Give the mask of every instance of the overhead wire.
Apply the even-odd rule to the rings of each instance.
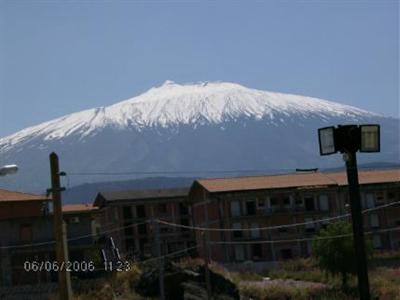
[[[330,236],[315,237],[295,239],[271,240],[263,240],[241,241],[211,241],[207,243],[211,244],[273,244],[284,243],[301,242],[308,241],[321,240],[341,238],[347,237],[351,237],[354,235],[351,233],[347,234],[338,235]],[[382,230],[376,230],[368,231],[364,232],[364,234],[369,235],[379,233],[395,231],[400,231],[400,225],[399,227],[380,229]]]
[[[148,219],[142,222],[135,223],[120,227],[115,228],[97,233],[95,233],[69,238],[68,237],[67,242],[73,241],[90,237],[98,236],[114,232],[123,230],[130,227],[137,226],[149,223],[154,221],[164,225],[175,227],[188,229],[202,231],[226,231],[230,232],[239,231],[255,231],[272,230],[282,228],[287,228],[319,223],[328,222],[339,219],[340,219],[352,216],[349,213],[341,215],[327,218],[323,218],[306,222],[294,223],[273,226],[253,228],[212,228],[192,226],[185,225],[173,223],[168,222],[157,219]],[[6,249],[25,248],[35,246],[40,246],[53,244],[56,242],[53,240],[50,241],[33,243],[29,243],[18,245],[0,246],[0,249]],[[372,208],[369,208],[362,211],[363,214],[399,204],[400,204],[400,200],[383,205]]]
[[[150,221],[148,220],[144,222],[142,222],[136,223],[125,226],[115,228],[97,233],[88,234],[70,238],[67,239],[67,243],[68,242],[74,241],[90,237],[93,237],[102,235],[118,231],[120,231],[133,226],[137,226],[148,223]],[[55,240],[50,240],[52,241],[39,242],[33,243],[29,243],[18,245],[16,245],[0,246],[0,250],[3,249],[11,249],[24,248],[36,246],[41,246],[55,244]]]
[[[200,231],[214,231],[221,232],[226,231],[230,232],[241,231],[253,231],[257,230],[261,231],[266,230],[273,230],[283,228],[288,228],[292,227],[303,226],[311,224],[329,222],[335,220],[346,218],[351,216],[350,212],[345,214],[332,217],[324,218],[315,220],[303,222],[272,226],[251,228],[215,228],[192,226],[179,224],[168,222],[161,220],[157,219],[156,221],[164,225]],[[366,209],[362,211],[363,214],[399,204],[400,204],[400,200],[383,205],[372,208]]]
[[[154,171],[131,171],[109,172],[103,171],[81,172],[76,172],[72,171],[67,173],[71,176],[89,176],[93,175],[106,176],[111,175],[109,176],[138,175],[143,175],[166,174],[224,174],[255,173],[260,173],[264,172],[268,173],[273,172],[289,172],[293,173],[298,172],[315,172],[318,168],[313,169],[309,171],[305,170],[301,171],[295,168],[269,168],[267,169],[242,169],[220,170],[184,170],[168,171],[164,170]]]

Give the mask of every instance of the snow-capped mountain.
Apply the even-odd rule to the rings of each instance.
[[[344,123],[380,123],[382,127],[382,153],[369,156],[371,160],[397,161],[399,157],[399,120],[382,116],[350,106],[315,98],[250,89],[235,83],[217,82],[207,82],[181,85],[167,80],[162,86],[154,88],[136,97],[108,106],[78,112],[22,130],[14,134],[0,139],[0,154],[3,161],[18,164],[21,170],[18,176],[8,178],[5,184],[14,188],[43,189],[48,185],[48,155],[52,150],[59,153],[62,169],[68,172],[155,172],[162,171],[193,172],[203,176],[200,171],[251,169],[280,169],[302,167],[327,166],[341,163],[337,157],[319,158],[316,135],[318,127]],[[73,184],[104,179],[91,176],[71,178]]]

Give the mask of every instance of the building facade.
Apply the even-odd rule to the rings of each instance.
[[[311,238],[329,223],[323,219],[349,213],[347,178],[345,172],[327,173],[315,172],[280,175],[233,178],[204,179],[195,181],[189,193],[193,209],[194,223],[199,227],[237,229],[232,231],[215,231],[195,232],[198,245],[206,239],[208,252],[212,260],[223,262],[264,261],[282,260],[311,254]],[[400,249],[400,231],[382,232],[386,229],[400,226],[400,204],[374,210],[376,207],[400,201],[400,169],[393,170],[359,171],[363,209],[372,208],[373,210],[364,214],[364,230],[368,231],[374,248],[379,249]],[[308,223],[301,226],[280,226],[295,223]],[[265,230],[257,229],[270,226],[278,228]],[[203,247],[199,247],[200,254],[204,255]]]
[[[0,190],[0,286],[11,286],[31,284],[39,284],[57,280],[57,273],[45,270],[39,271],[28,270],[33,262],[52,262],[56,260],[53,226],[53,215],[51,211],[51,199],[45,196],[4,190]],[[96,222],[98,209],[91,205],[80,204],[63,206],[63,217],[66,224],[69,254],[69,261],[88,261],[99,255],[99,248],[96,238],[96,234],[99,230]],[[86,238],[78,238],[84,236]]]
[[[100,257],[100,251],[103,245],[100,240],[100,213],[97,207],[95,207],[91,204],[70,204],[66,205],[63,205],[62,209],[63,215],[67,230],[68,250],[69,261],[74,262],[94,262],[99,263]]]
[[[45,272],[27,272],[23,269],[25,261],[44,260],[49,260],[51,256],[51,244],[46,244],[42,246],[29,246],[29,244],[47,242],[53,239],[52,224],[52,220],[47,216],[48,210],[48,202],[51,200],[45,196],[4,190],[0,190],[0,264],[1,268],[0,281],[0,286],[7,286],[32,283],[33,282],[50,281],[50,275]]]
[[[189,189],[182,189],[142,190],[138,190],[115,192],[103,192],[98,194],[93,204],[101,210],[101,221],[102,231],[106,232],[105,238],[112,238],[122,257],[138,259],[155,255],[156,236],[157,224],[151,220],[158,219],[184,225],[192,225],[191,210],[188,201],[188,193]],[[159,230],[161,253],[166,254],[194,246],[194,234],[190,231],[185,229],[159,225]]]

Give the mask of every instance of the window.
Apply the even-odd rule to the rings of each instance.
[[[270,199],[270,201],[271,207],[278,206],[278,199],[274,197]]]
[[[370,217],[370,224],[372,228],[378,228],[379,226],[379,218],[377,214],[371,214]]]
[[[170,232],[170,227],[168,226],[160,226],[160,233],[166,233]]]
[[[97,224],[95,227],[95,230],[94,231],[97,236],[98,239],[99,237],[101,232],[101,228],[100,225]]]
[[[179,203],[179,207],[180,215],[187,215],[189,214],[189,210],[187,205],[182,203]]]
[[[290,197],[288,196],[287,196],[283,198],[283,203],[285,208],[290,208],[292,206],[292,202]]]
[[[119,220],[119,216],[118,207],[114,207],[114,214],[113,218],[114,216],[114,221],[118,221]]]
[[[131,206],[124,206],[123,209],[123,217],[125,220],[129,220],[132,219],[132,213]]]
[[[80,221],[79,217],[78,216],[74,216],[69,219],[69,223],[79,223]]]
[[[242,245],[235,245],[235,257],[236,261],[243,261],[245,259],[244,256],[244,246]]]
[[[236,216],[240,216],[240,205],[238,201],[232,201],[231,204],[231,215],[235,217]]]
[[[369,193],[365,195],[365,207],[367,208],[371,208],[375,207],[375,199],[374,194],[370,193]]]
[[[372,240],[373,246],[375,249],[379,249],[382,248],[382,243],[380,235],[374,235]]]
[[[32,240],[32,225],[30,224],[25,224],[20,226],[20,241],[27,242],[31,242]]]
[[[315,232],[315,223],[309,223],[307,222],[311,222],[314,220],[311,218],[305,218],[305,221],[304,222],[309,224],[306,224],[305,226],[306,232],[310,233]]]
[[[315,210],[314,199],[313,197],[309,196],[304,198],[305,203],[305,207],[307,211],[313,211]]]
[[[329,223],[329,221],[323,221],[319,224],[321,224],[321,228],[326,229],[328,227]]]
[[[265,206],[265,200],[263,199],[257,199],[257,204],[258,208],[264,208]]]
[[[263,254],[262,256],[262,245],[260,244],[252,244],[252,254],[253,258],[258,259],[262,258]]]
[[[307,241],[306,246],[307,255],[311,255],[312,253],[312,241]]]
[[[382,192],[377,192],[376,195],[376,205],[381,205],[385,204],[385,200],[384,193]]]
[[[260,232],[259,227],[257,223],[252,223],[251,226],[252,230],[251,228],[251,237],[254,238],[259,238],[260,236]]]
[[[387,194],[387,198],[391,200],[394,199],[395,199],[395,193],[393,192],[388,192]]]
[[[133,236],[133,227],[129,225],[132,225],[132,223],[126,223],[124,224],[125,228],[124,231],[126,236]]]
[[[147,234],[147,225],[145,224],[139,224],[138,226],[138,230],[139,234]]]
[[[135,243],[133,239],[132,238],[128,238],[127,240],[126,238],[126,248],[127,252],[133,254],[135,249]]]
[[[167,204],[163,203],[159,204],[157,206],[157,212],[160,214],[166,214],[167,212]]]
[[[304,203],[302,199],[296,199],[295,202],[296,207],[303,207],[304,205]]]
[[[241,228],[241,224],[239,223],[235,223],[234,222],[233,227],[236,230],[234,231],[233,232],[233,237],[237,238],[242,237],[242,231],[240,230]]]
[[[142,238],[140,239],[139,240],[139,249],[141,253],[142,254],[143,254],[148,251],[147,246],[148,246],[147,243],[147,238]]]
[[[187,226],[191,225],[189,223],[189,219],[187,218],[182,218],[180,222],[181,225]],[[181,230],[183,232],[189,231],[189,228],[182,227]]]
[[[143,205],[140,205],[136,206],[136,216],[139,218],[144,218],[146,217],[145,206]]]
[[[291,259],[293,257],[292,253],[292,249],[282,249],[280,250],[281,258],[284,260]]]
[[[247,201],[246,204],[246,209],[247,215],[255,215],[256,213],[256,208],[255,201]]]
[[[329,209],[328,196],[326,195],[320,195],[319,198],[319,206],[321,211],[328,211]]]

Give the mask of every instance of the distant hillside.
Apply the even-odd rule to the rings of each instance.
[[[170,188],[189,187],[194,180],[194,178],[176,177],[152,177],[148,178],[120,181],[100,182],[80,185],[68,188],[66,190],[63,194],[63,203],[92,203],[98,192],[105,191],[117,191],[121,190],[144,189]]]

